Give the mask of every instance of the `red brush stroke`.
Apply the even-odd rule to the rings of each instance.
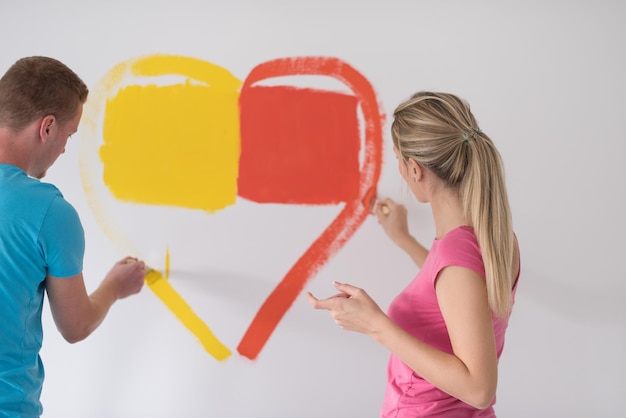
[[[382,124],[383,116],[379,112],[376,96],[369,82],[355,69],[339,59],[324,57],[299,57],[273,60],[259,65],[253,69],[245,81],[242,89],[262,80],[275,77],[298,75],[321,75],[333,77],[350,87],[359,101],[365,122],[365,148],[364,159],[359,182],[359,197],[346,202],[345,206],[335,219],[297,261],[261,306],[236,349],[241,355],[251,359],[255,359],[288,309],[293,303],[308,281],[331,256],[337,252],[354,233],[368,215],[368,209],[362,202],[365,197],[373,195],[380,175],[382,160]]]

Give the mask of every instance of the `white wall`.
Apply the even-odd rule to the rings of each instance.
[[[317,55],[341,58],[361,72],[372,84],[387,116],[401,100],[416,90],[429,89],[454,92],[470,101],[480,124],[499,146],[505,160],[516,231],[521,242],[523,274],[500,368],[497,411],[501,417],[622,417],[626,370],[625,275],[623,269],[626,229],[623,212],[626,136],[624,125],[626,6],[619,1],[531,1],[511,3],[491,1],[315,1],[120,1],[92,2],[61,0],[54,2],[1,1],[2,72],[22,55],[49,55],[63,60],[92,87],[117,63],[148,54],[162,53],[195,57],[222,66],[242,80],[258,64],[279,57]],[[235,354],[223,363],[212,358],[146,287],[140,295],[115,305],[105,323],[86,341],[70,346],[59,337],[46,309],[43,355],[47,376],[42,399],[46,417],[377,417],[383,394],[387,352],[363,336],[340,331],[325,313],[311,310],[303,296],[297,299],[255,362]],[[171,282],[213,316],[208,325],[233,349],[247,324],[293,258],[291,240],[298,240],[298,226],[306,235],[326,221],[330,209],[251,207],[238,203],[229,212],[228,227],[214,235],[234,262],[258,273],[246,277],[215,262],[214,272],[192,271]],[[369,219],[306,287],[322,297],[332,292],[331,280],[347,281],[367,289],[384,309],[412,277],[416,269],[384,236],[374,219]],[[57,184],[81,214],[87,237],[85,272],[88,289],[92,290],[120,254],[98,224],[87,201],[78,168],[80,131],[45,179]],[[405,202],[411,210],[411,228],[422,241],[429,243],[433,234],[428,208],[414,203],[399,179],[386,125],[384,162],[379,193]],[[189,240],[189,257],[203,257],[196,232],[182,237]],[[267,214],[275,223],[268,227],[253,223]],[[275,233],[266,237],[264,227]]]

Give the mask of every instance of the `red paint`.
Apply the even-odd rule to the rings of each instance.
[[[333,92],[284,86],[270,87],[244,85],[240,95],[241,150],[238,183],[238,195],[252,201],[264,203],[315,204],[332,204],[348,201],[357,197],[359,192],[359,159],[360,137],[357,113],[357,97]]]
[[[360,106],[365,122],[364,143],[365,141],[364,159],[359,173],[358,184],[358,191],[356,195],[346,194],[345,206],[337,217],[298,260],[269,296],[258,311],[239,344],[237,349],[240,354],[251,359],[255,359],[286,312],[298,296],[307,282],[331,256],[337,252],[367,217],[368,211],[363,204],[363,199],[374,193],[380,174],[382,159],[382,135],[381,124],[383,117],[379,112],[378,105],[374,91],[368,81],[352,67],[336,58],[314,57],[303,57],[274,60],[261,64],[253,69],[244,83],[242,90],[250,89],[256,82],[275,77],[298,75],[320,75],[332,77],[342,82],[352,90]],[[333,143],[332,147],[344,147],[339,143]],[[337,187],[336,182],[331,182],[329,188]],[[340,174],[351,176],[347,169]],[[288,156],[294,154],[293,150],[289,150]],[[354,152],[353,148],[343,150]],[[241,163],[240,170],[245,167]]]

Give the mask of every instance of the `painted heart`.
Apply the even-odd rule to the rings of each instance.
[[[81,175],[88,201],[99,225],[122,253],[140,255],[128,232],[134,225],[124,225],[116,216],[114,206],[121,202],[136,209],[138,218],[145,207],[178,207],[215,215],[235,204],[238,197],[260,204],[323,206],[344,204],[342,210],[296,261],[266,299],[250,323],[237,348],[239,354],[250,359],[256,358],[283,317],[307,283],[319,270],[351,237],[368,215],[367,204],[375,192],[382,164],[382,120],[375,94],[370,84],[358,71],[339,59],[326,57],[298,57],[273,60],[256,66],[243,83],[223,68],[195,58],[166,55],[152,55],[117,64],[93,89],[83,115],[80,155]],[[203,344],[208,353],[220,361],[232,354],[168,281],[169,257],[167,252],[165,272],[154,271],[146,277],[147,285]],[[315,76],[324,83],[331,79],[348,89],[348,93],[316,86],[305,88],[276,84],[277,79]]]

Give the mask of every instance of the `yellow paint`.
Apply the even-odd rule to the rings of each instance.
[[[119,63],[106,74],[91,91],[89,99],[85,106],[81,127],[80,169],[86,195],[92,210],[103,230],[122,254],[140,254],[139,250],[115,218],[111,209],[111,197],[134,202],[172,205],[213,211],[234,203],[240,150],[238,95],[241,82],[225,70],[208,62],[181,56],[152,55]],[[165,264],[165,277],[155,269],[147,273],[145,281],[151,290],[202,344],[207,352],[219,361],[223,361],[233,353],[219,341],[210,329],[196,314],[169,282],[170,255],[167,249]],[[186,79],[182,83],[167,86],[159,85],[151,77],[180,75]],[[185,187],[193,189],[183,197],[174,189]]]
[[[146,78],[171,75],[182,76],[186,79],[176,84],[160,85],[153,83],[132,84],[121,87],[106,103],[103,125],[103,144],[100,149],[100,157],[104,166],[104,183],[116,198],[127,202],[161,205],[169,205],[212,212],[236,203],[238,167],[240,151],[239,115],[238,101],[241,82],[221,67],[196,59],[176,56],[155,55],[133,62],[130,67],[134,76]]]
[[[100,80],[96,86],[92,87],[87,101],[84,107],[83,116],[81,120],[79,158],[80,172],[86,197],[97,222],[122,255],[133,254],[140,254],[139,250],[123,228],[121,228],[109,209],[108,205],[109,199],[109,194],[102,181],[101,162],[98,158],[99,141],[100,135],[98,131],[100,116],[107,98],[112,90],[121,83],[128,72],[129,65],[126,61],[114,67]]]
[[[232,354],[230,350],[220,342],[206,324],[195,314],[191,308],[185,301],[176,291],[165,277],[159,272],[155,270],[149,270],[145,278],[145,282],[155,294],[175,315],[183,324],[184,326],[198,338],[207,352],[219,361],[223,361]]]

